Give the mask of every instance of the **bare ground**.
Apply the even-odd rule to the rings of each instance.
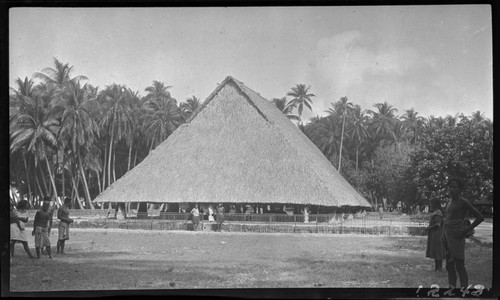
[[[443,287],[447,286],[446,272],[433,272],[433,260],[425,258],[426,238],[421,236],[382,236],[364,235],[310,234],[205,232],[106,229],[74,229],[71,233],[71,239],[66,242],[66,255],[54,255],[53,260],[43,255],[41,259],[29,259],[20,245],[16,245],[16,256],[11,259],[10,270],[10,292],[47,291],[69,291],[143,289],[189,289],[349,287],[405,288],[430,287],[433,283]],[[490,288],[492,279],[492,247],[468,241],[466,248],[466,267],[468,271],[470,284],[480,284]],[[51,239],[53,252],[55,252],[56,233],[52,233]],[[33,253],[33,242],[29,241]]]

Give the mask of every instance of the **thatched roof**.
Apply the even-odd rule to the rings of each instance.
[[[216,89],[186,123],[182,125],[139,164],[114,183],[96,198],[96,202],[110,202],[217,203],[262,203],[305,204],[329,206],[357,206],[370,207],[369,203],[343,178],[313,143],[270,102],[229,75]]]

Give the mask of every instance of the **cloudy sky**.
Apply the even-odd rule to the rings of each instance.
[[[364,109],[374,109],[373,104],[386,101],[398,109],[398,115],[402,115],[406,109],[413,108],[423,116],[443,116],[461,113],[468,115],[478,110],[493,119],[491,7],[487,5],[432,6],[376,6],[200,8],[15,8],[10,10],[9,33],[10,86],[14,86],[14,79],[28,77],[46,67],[53,66],[53,57],[74,67],[73,76],[84,75],[89,78],[89,83],[102,89],[113,83],[123,84],[145,96],[144,89],[156,80],[172,86],[170,94],[180,102],[193,95],[204,100],[226,76],[231,75],[268,99],[285,96],[292,87],[299,83],[310,85],[310,91],[315,94],[312,112],[304,111],[304,119],[321,114],[343,95]]]

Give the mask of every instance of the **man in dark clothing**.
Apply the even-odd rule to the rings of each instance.
[[[481,223],[485,219],[477,209],[473,207],[469,201],[461,197],[460,195],[464,187],[463,181],[458,178],[451,178],[448,182],[449,193],[451,198],[446,207],[445,212],[445,219],[443,229],[443,244],[446,256],[446,269],[448,273],[449,288],[455,288],[458,274],[460,279],[460,283],[462,287],[468,287],[468,275],[465,266],[465,239],[472,230]],[[469,225],[464,222],[469,213],[473,215],[475,219],[473,223]]]

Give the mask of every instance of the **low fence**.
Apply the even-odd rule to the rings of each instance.
[[[254,232],[271,233],[275,232],[288,233],[321,233],[344,234],[354,233],[359,234],[406,235],[423,235],[422,228],[428,225],[428,216],[412,217],[387,213],[381,216],[377,213],[372,213],[362,216],[335,214],[310,214],[307,223],[304,215],[271,214],[249,214],[227,213],[222,227],[223,231],[240,232]],[[71,227],[80,228],[111,228],[157,230],[193,230],[193,225],[188,213],[178,213],[153,211],[146,214],[136,213],[128,214],[127,219],[115,218],[115,212],[107,210],[71,210],[70,216],[75,220]],[[218,229],[216,221],[209,221],[205,215],[198,229],[209,231]],[[31,227],[36,211],[29,211],[30,219],[27,225]]]

